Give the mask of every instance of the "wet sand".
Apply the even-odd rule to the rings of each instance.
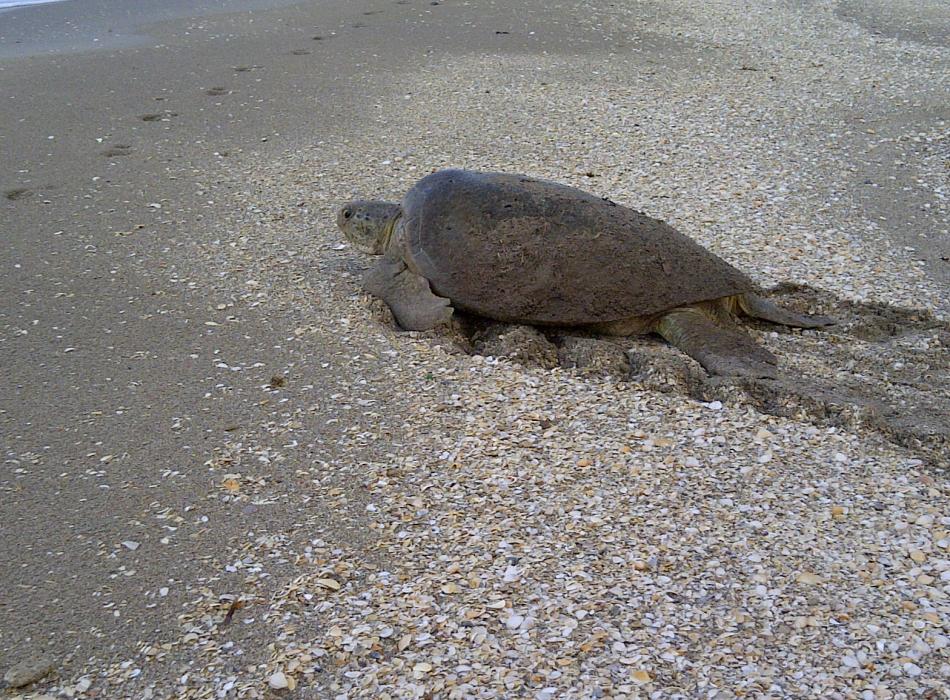
[[[185,589],[221,573],[210,561],[264,517],[273,525],[294,519],[294,510],[273,506],[241,510],[208,500],[208,459],[217,440],[261,423],[271,407],[261,405],[261,388],[278,368],[294,362],[287,349],[273,346],[294,327],[244,308],[238,320],[207,326],[222,314],[207,299],[206,280],[175,272],[205,249],[230,195],[207,177],[208,163],[256,162],[319,140],[332,124],[335,133],[358,128],[377,107],[376,87],[385,88],[387,74],[467,51],[582,52],[598,40],[589,33],[573,35],[538,3],[526,3],[514,14],[505,5],[375,1],[322,3],[176,19],[140,26],[136,14],[154,17],[152,3],[87,3],[76,1],[6,12],[0,28],[0,124],[0,185],[3,228],[2,328],[5,384],[0,410],[6,467],[1,481],[3,522],[0,621],[0,668],[42,652],[53,655],[62,673],[92,656],[117,659],[142,638],[177,626],[173,611],[188,595]],[[214,364],[252,356],[265,367],[225,374],[226,389]],[[181,527],[186,531],[162,546],[154,525]],[[338,349],[316,348],[308,362],[317,368]],[[322,373],[317,382],[330,394],[335,378]],[[123,540],[143,542],[134,552],[122,546]],[[156,590],[172,589],[156,608]],[[84,51],[91,35],[103,48]],[[175,526],[155,517],[184,518]],[[211,260],[206,274],[223,273]],[[268,3],[234,3],[259,8]],[[15,44],[20,31],[28,44]]]
[[[398,565],[398,557],[379,548],[361,470],[374,470],[413,443],[400,375],[386,376],[386,356],[370,356],[364,336],[352,330],[358,265],[336,255],[323,193],[391,196],[412,172],[392,170],[394,156],[410,163],[414,146],[385,142],[400,119],[417,118],[414,137],[442,144],[417,165],[419,174],[460,155],[448,145],[479,125],[452,121],[438,112],[413,115],[414,94],[394,94],[391,84],[409,85],[413,74],[469,57],[517,57],[512,85],[532,73],[532,57],[570,62],[613,53],[642,56],[642,73],[671,66],[696,73],[722,48],[648,32],[664,11],[644,4],[634,22],[643,35],[598,21],[584,3],[477,3],[373,0],[275,7],[169,18],[138,26],[137,13],[119,17],[104,3],[87,15],[77,1],[7,12],[0,19],[0,213],[3,235],[0,324],[4,385],[0,416],[5,465],[0,478],[0,591],[0,669],[47,653],[54,661],[56,678],[74,680],[79,669],[111,668],[195,624],[193,601],[214,598],[216,616],[253,581],[258,596],[287,587],[318,538],[333,561],[338,546],[381,568]],[[929,290],[947,287],[946,212],[928,189],[911,181],[891,182],[888,146],[870,155],[849,145],[854,168],[836,193],[882,224],[891,241],[913,248]],[[246,651],[227,672],[268,661],[270,638],[254,625],[234,624],[227,637]],[[896,130],[932,130],[949,116],[930,95],[888,120]],[[201,662],[178,645],[151,678],[159,697],[173,695],[174,679]],[[464,156],[500,169],[530,166],[527,154],[499,149]],[[616,157],[607,138],[588,147],[598,167]],[[378,401],[353,419],[341,406],[358,390],[356,401]],[[544,122],[540,115],[513,115],[513,132]],[[299,237],[269,249],[268,232],[287,229]],[[488,79],[471,84],[472,95],[501,90]],[[444,113],[461,112],[465,96],[452,95]],[[231,483],[238,483],[255,497],[233,497]],[[65,34],[46,29],[63,21],[76,28]],[[400,353],[421,344],[401,338]],[[943,35],[927,28],[925,45]],[[769,79],[756,65],[744,74]],[[645,189],[666,192],[661,178]],[[571,162],[587,170],[580,150]],[[102,48],[86,50],[91,36]],[[874,13],[875,26],[891,21]]]

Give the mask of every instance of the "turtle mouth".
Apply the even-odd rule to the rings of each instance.
[[[351,245],[359,251],[365,254],[371,255],[378,254],[374,246],[358,242],[354,240],[350,240]]]

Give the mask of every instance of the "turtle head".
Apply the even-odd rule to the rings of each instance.
[[[346,239],[362,252],[374,255],[381,255],[386,251],[393,229],[401,211],[399,205],[383,201],[367,200],[356,200],[346,204],[339,209],[337,217],[337,224]]]

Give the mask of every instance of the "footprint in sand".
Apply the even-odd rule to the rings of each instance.
[[[130,156],[132,152],[132,147],[128,145],[117,144],[100,152],[100,154],[106,157]]]
[[[140,115],[139,119],[146,122],[167,121],[174,117],[178,116],[178,114],[173,112],[163,112],[159,113],[152,113]]]
[[[14,201],[28,197],[32,195],[32,191],[26,188],[18,188],[14,189],[8,190],[4,193],[5,198],[9,200]]]

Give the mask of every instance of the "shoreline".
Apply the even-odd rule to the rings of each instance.
[[[301,4],[299,0],[206,0],[196,3],[185,0],[167,0],[157,3],[140,0],[104,0],[98,3],[87,0],[46,0],[35,4],[0,7],[5,14],[4,24],[0,29],[0,61],[38,56],[54,57],[69,54],[80,54],[90,51],[110,51],[147,46],[154,38],[151,34],[151,27],[165,23],[181,22],[186,25],[194,20],[273,9]]]
[[[69,0],[8,0],[8,2],[0,2],[0,12],[39,5],[57,2],[64,2]]]

